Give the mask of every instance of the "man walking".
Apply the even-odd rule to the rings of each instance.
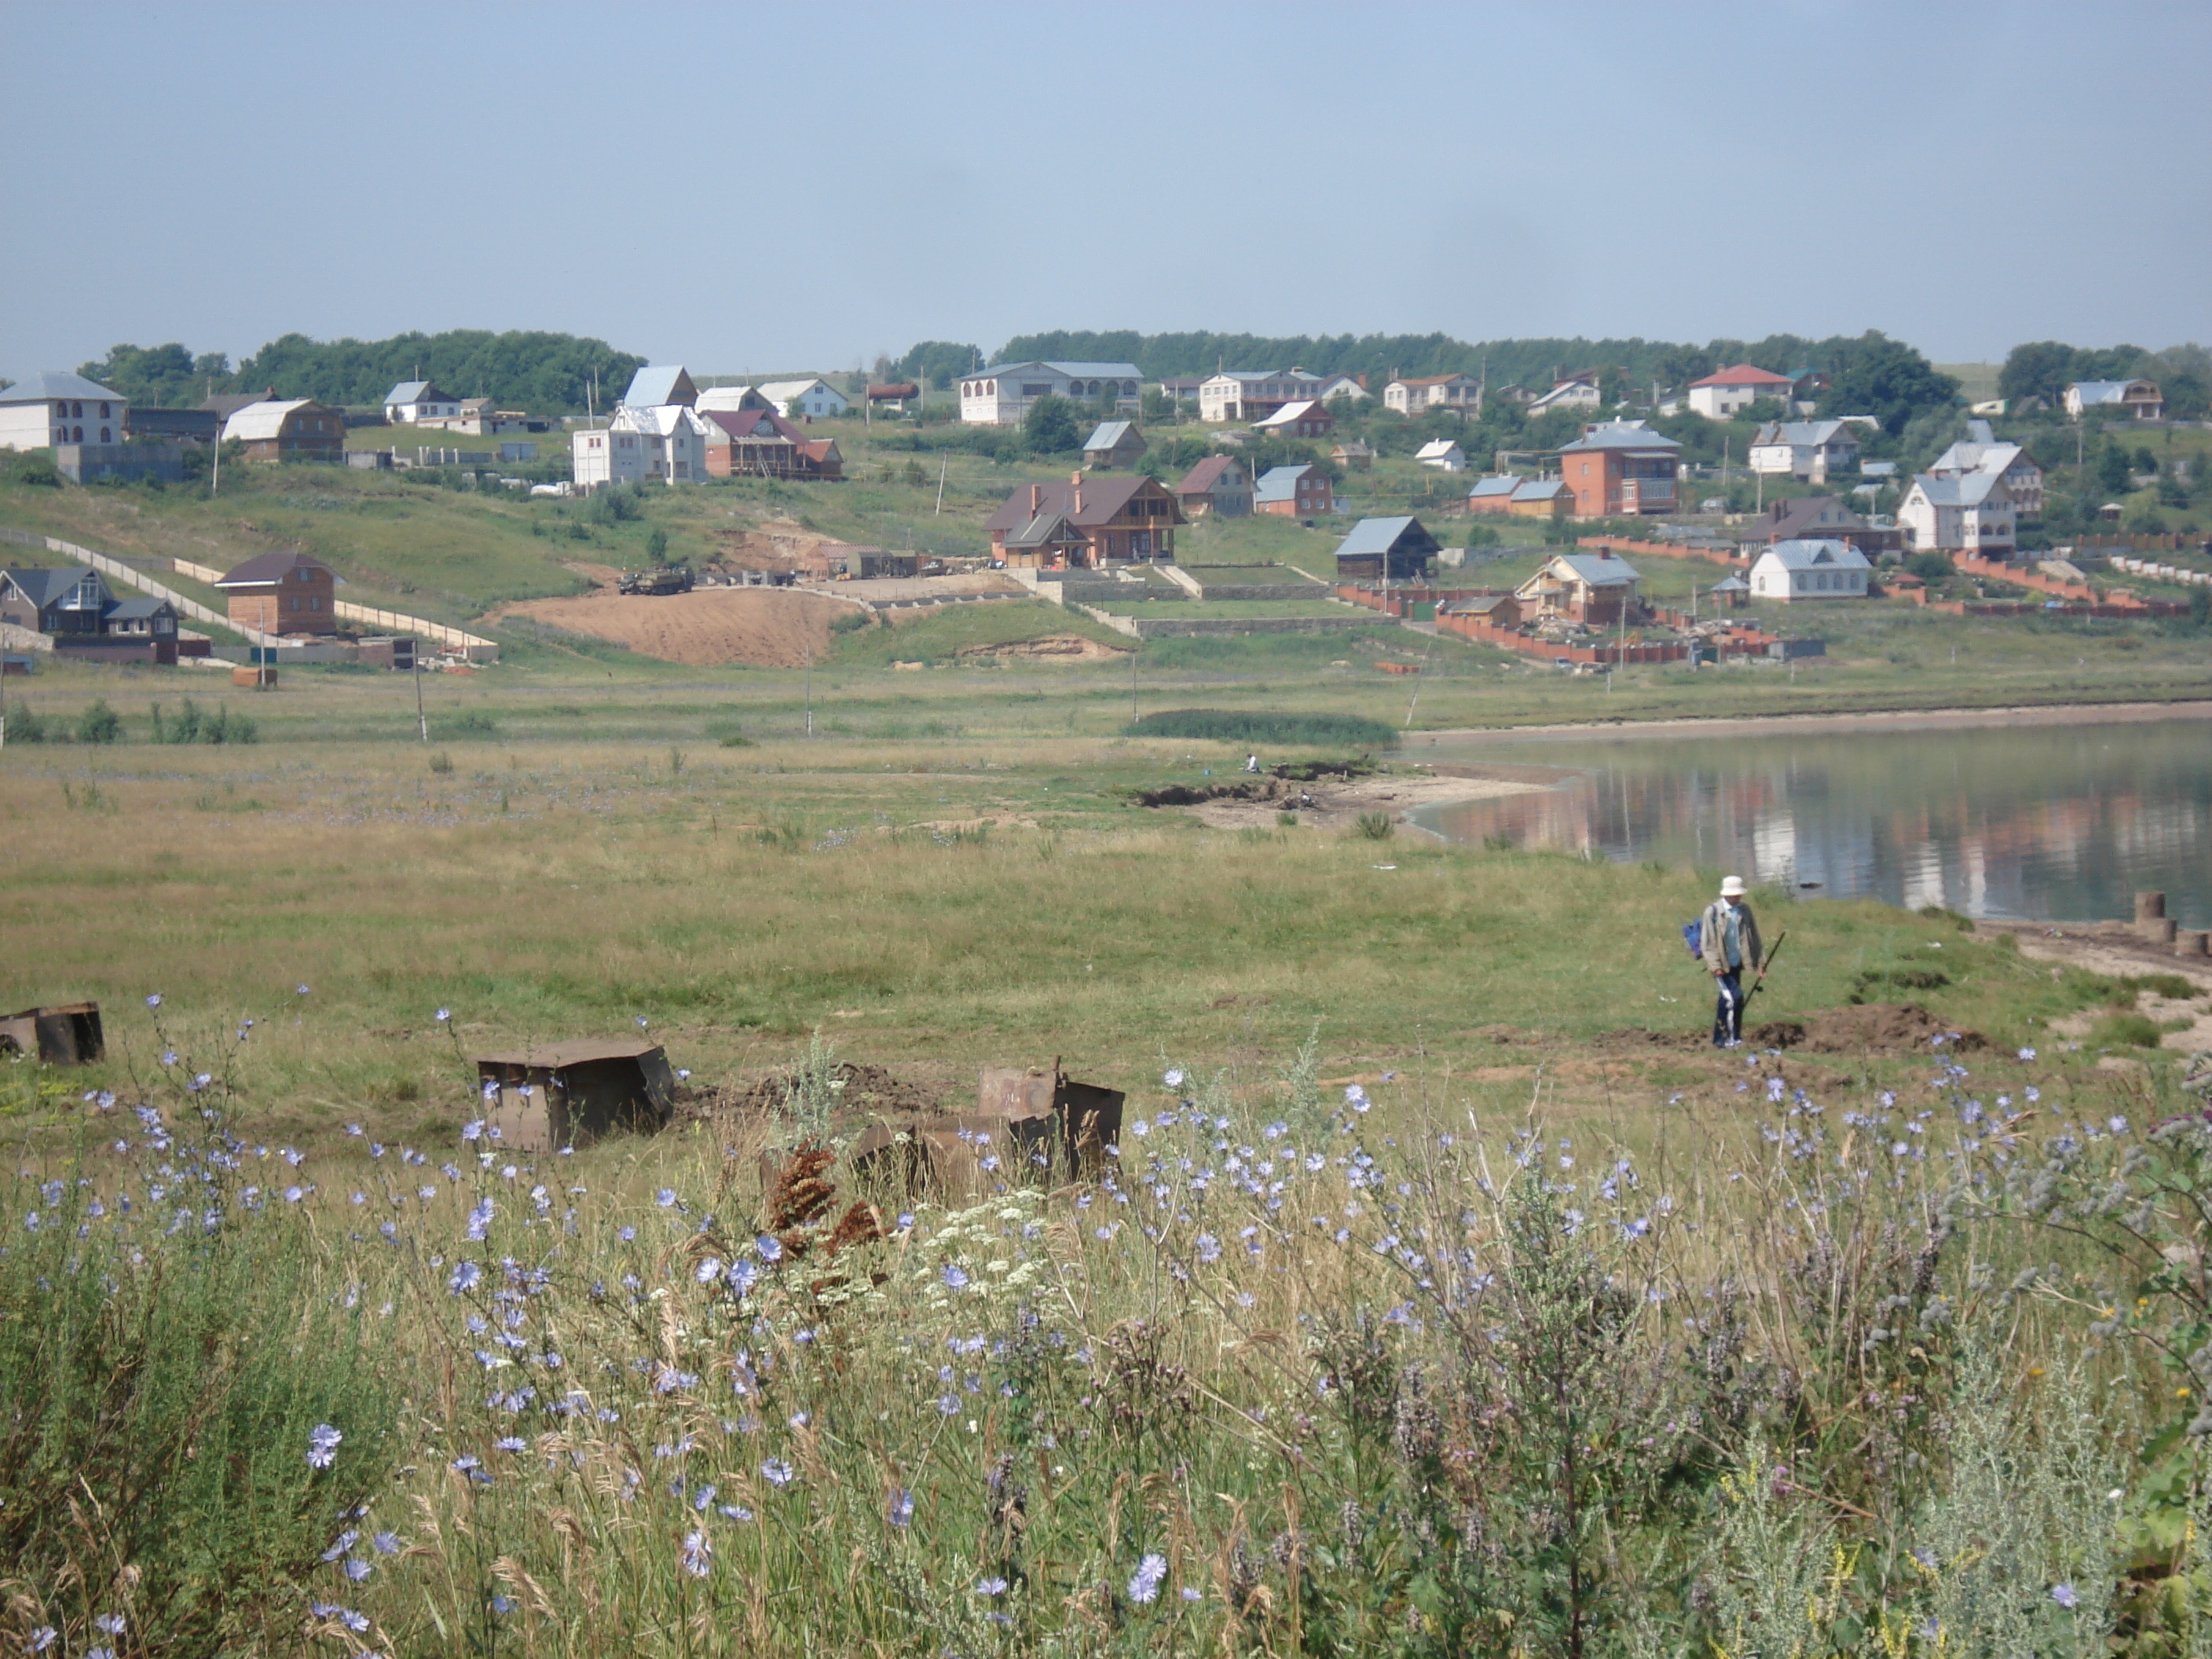
[[[1753,914],[1744,902],[1745,884],[1740,877],[1729,875],[1722,883],[1719,897],[1706,908],[1701,920],[1700,946],[1702,960],[1717,981],[1717,997],[1712,1039],[1715,1048],[1734,1047],[1741,1042],[1741,1022],[1745,995],[1741,980],[1747,966],[1756,971],[1762,959],[1760,939]]]

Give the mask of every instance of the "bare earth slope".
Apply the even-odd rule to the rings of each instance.
[[[519,616],[566,630],[613,641],[641,653],[671,662],[708,666],[737,664],[789,667],[822,659],[829,649],[830,620],[854,611],[851,605],[824,597],[784,588],[705,589],[665,597],[626,596],[601,588],[582,596],[526,601],[499,606],[486,620]]]

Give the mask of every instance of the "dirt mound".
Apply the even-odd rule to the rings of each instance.
[[[955,655],[963,659],[1010,659],[1057,661],[1093,661],[1116,658],[1123,653],[1117,648],[1079,635],[1053,634],[1025,641],[1001,644],[973,646],[960,649]]]
[[[757,570],[821,576],[828,574],[833,564],[841,564],[852,544],[826,537],[789,520],[772,520],[750,529],[718,532],[715,564],[730,570]]]
[[[1812,1053],[1892,1055],[1937,1053],[1936,1037],[1945,1037],[1944,1051],[1976,1051],[1989,1047],[1981,1034],[1957,1029],[1915,1003],[1888,1005],[1860,1005],[1815,1012],[1791,1020],[1768,1022],[1746,1035],[1753,1046],[1797,1049]]]
[[[838,1113],[839,1121],[871,1119],[878,1116],[937,1115],[946,1109],[945,1090],[918,1079],[902,1078],[880,1066],[844,1061],[835,1068],[835,1077],[843,1082]],[[781,1106],[793,1074],[787,1071],[774,1071],[744,1081],[692,1090],[678,1108],[679,1116],[702,1120],[763,1118]]]
[[[1985,1049],[1988,1042],[1978,1033],[1960,1030],[1937,1018],[1917,1004],[1852,1006],[1810,1012],[1796,1018],[1765,1022],[1746,1030],[1745,1040],[1747,1048],[1793,1050],[1803,1053],[1887,1056]],[[1604,1033],[1593,1039],[1593,1047],[1613,1053],[1656,1050],[1693,1052],[1711,1046],[1709,1030],[1666,1030],[1628,1028]],[[1940,1051],[1933,1040],[1941,1035],[1948,1039]]]
[[[521,617],[574,633],[605,640],[663,660],[696,665],[738,664],[793,668],[822,659],[829,649],[832,619],[854,611],[842,601],[809,593],[772,588],[719,588],[660,597],[624,596],[601,588],[587,595],[518,602],[500,606],[486,619],[495,623],[507,616]]]

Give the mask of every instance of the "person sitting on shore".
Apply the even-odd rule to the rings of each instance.
[[[1746,966],[1756,970],[1761,960],[1761,945],[1756,921],[1744,897],[1746,888],[1741,878],[1729,874],[1722,883],[1719,897],[1705,909],[1700,922],[1700,951],[1703,963],[1717,981],[1717,995],[1712,1038],[1715,1048],[1730,1048],[1741,1043],[1744,994],[1741,980]]]

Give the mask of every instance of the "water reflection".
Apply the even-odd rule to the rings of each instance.
[[[1556,787],[1536,793],[1422,810],[1415,821],[1452,840],[1480,844],[1492,838],[1624,861],[1691,862],[1832,896],[1871,896],[1913,908],[1936,903],[1972,915],[2069,921],[2126,916],[2134,890],[2162,888],[2183,927],[2212,926],[2212,723],[2181,719],[2145,723],[1711,738],[1583,740],[1487,738],[1419,751],[1421,760],[1572,768]]]

